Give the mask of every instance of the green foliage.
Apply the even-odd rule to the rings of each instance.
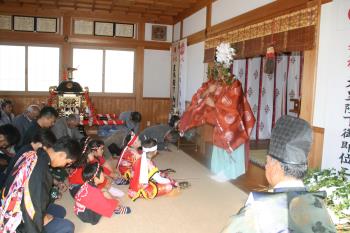
[[[342,168],[339,172],[334,169],[316,170],[309,170],[304,180],[305,185],[308,186],[310,191],[327,191],[327,197],[325,201],[327,206],[334,211],[335,214],[341,219],[350,219],[350,182],[348,179],[349,174],[347,168]]]
[[[212,68],[208,67],[207,75],[209,80],[222,81],[226,84],[229,85],[231,85],[232,84],[235,77],[230,73],[230,68],[227,68],[217,63],[216,62]]]

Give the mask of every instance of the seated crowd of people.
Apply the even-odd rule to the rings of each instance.
[[[72,115],[65,118],[58,118],[58,113],[54,108],[47,106],[41,107],[31,104],[23,114],[14,117],[12,101],[5,101],[1,104],[0,131],[0,190],[1,194],[0,219],[0,232],[46,233],[72,233],[75,229],[74,223],[65,218],[66,212],[65,208],[54,203],[67,189],[74,200],[74,213],[82,222],[96,224],[104,217],[131,213],[130,207],[124,205],[120,198],[126,194],[119,189],[119,185],[128,185],[127,195],[133,202],[140,198],[150,199],[164,195],[178,195],[181,189],[190,187],[189,182],[178,182],[171,177],[172,169],[160,170],[153,160],[159,150],[169,150],[168,143],[177,141],[178,136],[176,129],[179,118],[174,116],[167,124],[161,124],[147,128],[138,134],[142,114],[135,112],[126,112],[121,114],[124,124],[116,127],[107,129],[109,136],[103,140],[86,136],[77,129],[79,122],[78,116]],[[242,232],[248,233],[257,232],[336,232],[323,202],[324,192],[309,193],[302,181],[307,171],[308,154],[312,143],[312,129],[306,121],[290,116],[281,116],[272,132],[265,169],[265,174],[268,182],[273,189],[272,193],[260,192],[252,192],[245,205],[236,215],[232,216],[228,224],[222,231],[226,233]],[[116,158],[116,164],[110,163],[109,158]]]
[[[119,185],[129,185],[127,194],[133,202],[139,198],[152,199],[157,196],[178,194],[180,190],[189,186],[187,182],[177,182],[168,175],[175,170],[170,169],[159,170],[153,161],[158,149],[163,150],[168,149],[167,143],[177,140],[177,134],[174,128],[177,118],[172,119],[169,125],[164,124],[151,127],[141,132],[142,137],[138,136],[141,114],[137,112],[125,112],[120,114],[120,118],[124,123],[116,128],[111,135],[103,140],[86,136],[84,132],[79,132],[80,117],[74,114],[59,118],[58,112],[53,107],[47,106],[30,105],[26,108],[25,112],[15,117],[13,113],[13,103],[7,99],[1,104],[0,129],[0,191],[1,195],[0,218],[0,232],[42,232],[69,233],[74,232],[74,225],[70,220],[65,219],[66,209],[54,203],[67,189],[76,203],[71,207],[79,219],[84,222],[97,225],[101,217],[131,213],[130,207],[123,205],[120,199],[125,193],[118,188]],[[113,166],[113,162],[108,158],[116,158],[117,164]]]

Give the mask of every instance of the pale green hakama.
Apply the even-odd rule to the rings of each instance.
[[[237,148],[237,149],[230,153],[229,153],[223,149],[218,147],[214,145],[213,148],[211,162],[211,172],[215,175],[211,177],[218,181],[223,182],[228,180],[235,179],[239,176],[245,174],[245,145],[243,144]]]

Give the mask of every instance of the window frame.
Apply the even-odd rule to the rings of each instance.
[[[46,47],[59,48],[59,70],[58,68],[59,73],[58,75],[59,79],[57,85],[58,86],[62,79],[61,77],[62,71],[62,45],[56,44],[48,44],[28,43],[0,43],[1,46],[24,46],[25,48],[25,76],[24,74],[25,80],[25,90],[21,91],[0,91],[3,94],[25,94],[23,93],[30,95],[48,95],[49,90],[49,86],[47,91],[29,91],[28,88],[28,82],[29,84],[28,77],[28,63],[29,65],[28,58],[28,47]]]
[[[102,50],[103,52],[102,65],[102,91],[100,92],[88,92],[93,96],[107,96],[124,97],[128,98],[132,97],[136,97],[136,62],[137,58],[136,57],[137,55],[136,48],[116,47],[108,47],[100,46],[102,47],[83,45],[73,45],[71,49],[72,61],[72,66],[74,58],[73,55],[73,50],[76,49],[85,49],[98,50]],[[120,93],[122,92],[117,93],[109,92],[105,92],[105,75],[106,55],[106,50],[123,51],[130,51],[134,52],[134,57],[133,84],[133,89],[132,93]],[[74,72],[73,74],[73,82],[74,80]]]

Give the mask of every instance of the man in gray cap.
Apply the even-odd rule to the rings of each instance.
[[[312,142],[312,130],[309,124],[304,120],[289,116],[283,116],[277,122],[275,127],[272,132],[265,168],[265,173],[267,180],[273,189],[270,193],[262,192],[251,192],[245,205],[239,212],[231,218],[229,223],[224,229],[223,233],[254,233],[258,232],[265,233],[282,233],[292,232],[299,233],[314,232],[335,233],[336,230],[330,218],[322,200],[325,196],[325,192],[311,193],[308,192],[302,181],[307,172],[307,158]]]

